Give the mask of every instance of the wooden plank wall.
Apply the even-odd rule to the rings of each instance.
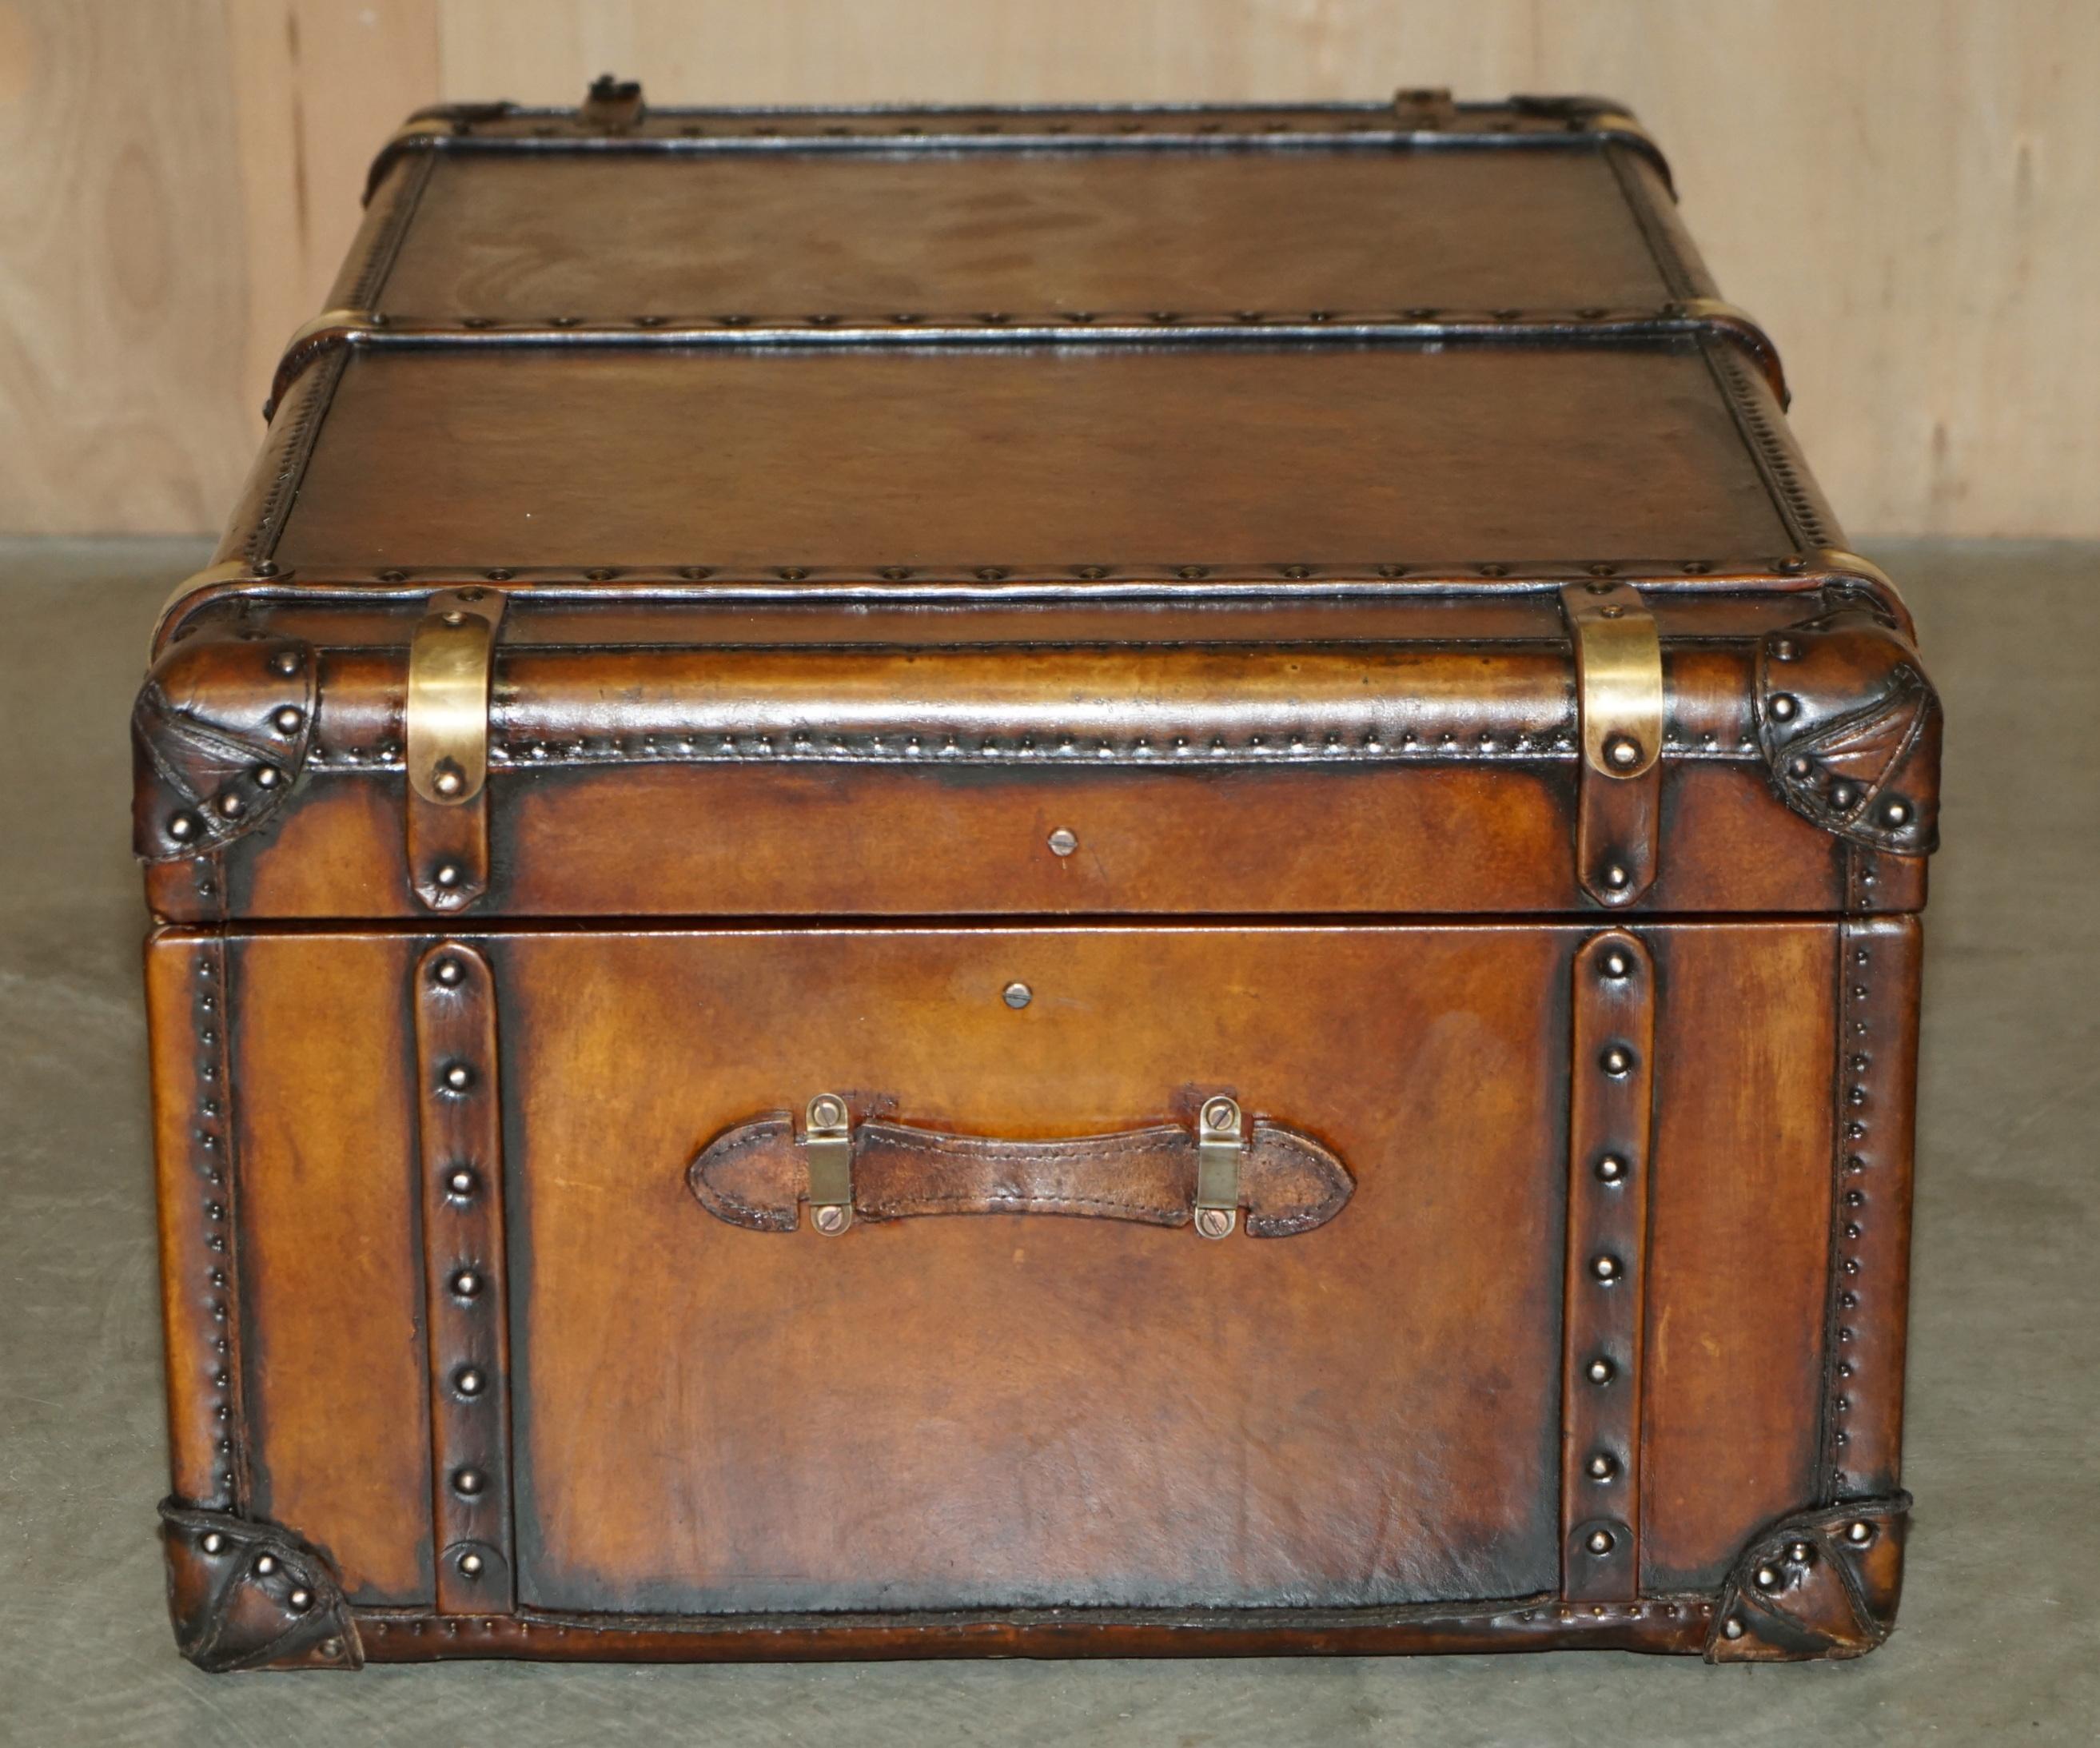
[[[205,530],[229,504],[260,431],[255,408],[280,341],[318,302],[352,227],[363,163],[400,115],[442,95],[571,102],[596,71],[639,73],[657,101],[1366,97],[1402,84],[1449,84],[1463,96],[1554,90],[1604,92],[1630,103],[1674,159],[1688,217],[1725,288],[1776,332],[1797,388],[1796,421],[1843,517],[1855,530],[2100,536],[2100,349],[2091,343],[2100,284],[2100,6],[2089,0],[0,0],[0,531]]]

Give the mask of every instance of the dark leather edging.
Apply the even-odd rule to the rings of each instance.
[[[854,1212],[869,1222],[941,1214],[1027,1213],[1105,1218],[1170,1228],[1191,1223],[1198,1148],[1192,1130],[1171,1125],[1065,1140],[1026,1141],[949,1134],[882,1121],[858,1123],[852,1130]],[[719,1134],[690,1164],[686,1182],[700,1206],[724,1222],[759,1232],[796,1231],[808,1190],[803,1144],[783,1112],[754,1119]],[[1251,1127],[1241,1166],[1241,1194],[1250,1235],[1283,1238],[1312,1231],[1334,1218],[1349,1199],[1354,1182],[1341,1161],[1328,1150],[1295,1131],[1257,1118]]]

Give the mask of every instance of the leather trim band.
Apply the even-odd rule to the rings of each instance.
[[[442,1614],[502,1613],[515,1607],[511,1503],[504,1198],[493,973],[480,952],[448,940],[425,952],[413,971],[426,1293],[437,1606]]]
[[[1065,1140],[1025,1141],[950,1134],[883,1121],[856,1122],[851,1131],[852,1210],[860,1220],[879,1222],[937,1214],[1028,1213],[1105,1218],[1170,1228],[1191,1224],[1197,1188],[1198,1144],[1193,1129],[1173,1125]],[[722,1222],[756,1231],[796,1231],[810,1189],[804,1142],[785,1113],[753,1119],[723,1132],[705,1147],[687,1169],[687,1185],[701,1206]],[[1257,1119],[1251,1123],[1240,1167],[1240,1200],[1253,1237],[1287,1237],[1311,1231],[1330,1221],[1350,1199],[1354,1182],[1341,1160],[1319,1143],[1282,1125]]]
[[[1631,1600],[1639,1594],[1640,1417],[1649,1170],[1655,975],[1647,947],[1633,934],[1615,930],[1590,937],[1576,953],[1573,968],[1567,1249],[1564,1286],[1562,1468],[1563,1595],[1580,1602]]]

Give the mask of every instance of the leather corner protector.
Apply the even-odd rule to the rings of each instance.
[[[1776,789],[1788,807],[1824,830],[1852,842],[1897,855],[1923,855],[1936,848],[1943,709],[1912,644],[1884,613],[1865,603],[1841,599],[1840,604],[1812,620],[1767,634],[1758,649],[1754,701],[1759,744]]]
[[[280,637],[198,639],[175,644],[152,667],[135,704],[131,724],[135,757],[134,844],[135,856],[150,865],[207,856],[269,821],[299,779],[311,746],[318,689],[316,653],[306,643]]]
[[[191,1663],[211,1674],[259,1668],[360,1667],[364,1659],[358,1631],[337,1578],[324,1556],[274,1523],[188,1507],[171,1499],[161,1506],[170,1612],[179,1648]]]
[[[1900,1492],[1881,1498],[1847,1501],[1785,1517],[1759,1533],[1746,1545],[1723,1587],[1703,1653],[1710,1662],[1795,1661],[1859,1657],[1882,1645],[1892,1633],[1900,1587],[1901,1562],[1911,1497]]]

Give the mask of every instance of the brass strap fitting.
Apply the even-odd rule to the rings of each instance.
[[[404,752],[408,785],[407,833],[412,886],[426,907],[446,912],[464,909],[486,892],[488,869],[486,789],[494,649],[506,599],[501,591],[477,587],[434,593],[410,645],[404,715]]]
[[[1616,907],[1631,903],[1647,890],[1655,878],[1665,702],[1661,645],[1656,623],[1636,589],[1624,581],[1600,579],[1563,586],[1560,600],[1573,647],[1582,755],[1578,784],[1577,871],[1582,887],[1599,903]]]

